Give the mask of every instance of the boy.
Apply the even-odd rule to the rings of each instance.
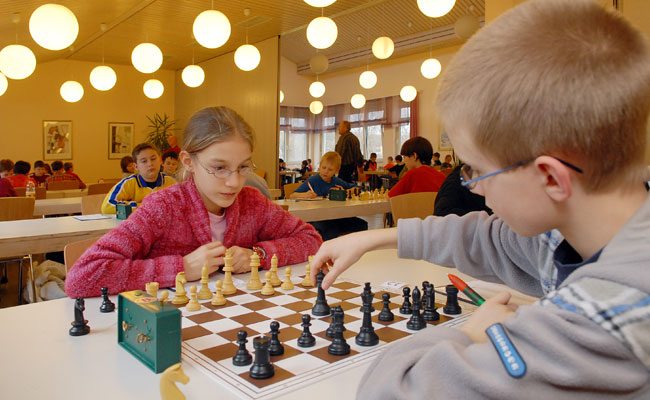
[[[152,145],[148,143],[141,143],[136,146],[131,153],[136,164],[137,173],[123,179],[114,186],[104,199],[101,210],[102,214],[112,214],[116,213],[116,203],[125,202],[135,206],[139,205],[142,201],[144,197],[151,193],[172,185],[177,182],[172,178],[160,172],[161,164],[161,159],[159,151]]]
[[[14,163],[8,159],[2,159],[0,162],[0,197],[15,197],[16,193],[10,181],[6,178],[12,174],[13,172]]]
[[[31,181],[36,185],[35,181],[28,176],[31,167],[30,163],[22,160],[19,160],[14,164],[13,169],[13,175],[7,176],[6,178],[11,184],[15,188],[21,188],[26,187],[27,183]]]
[[[359,387],[359,399],[410,398],[495,398],[573,399],[650,398],[650,273],[650,199],[643,183],[646,125],[650,108],[650,54],[641,35],[619,16],[588,0],[532,0],[521,5],[479,30],[455,56],[440,84],[437,110],[460,158],[467,162],[463,170],[464,185],[484,197],[494,216],[479,211],[456,217],[399,220],[397,229],[372,231],[323,244],[313,261],[312,275],[329,259],[335,261],[322,286],[327,289],[336,277],[369,249],[397,246],[400,257],[425,259],[436,264],[455,266],[461,271],[485,280],[503,282],[518,290],[542,297],[537,303],[517,308],[509,304],[509,293],[502,293],[487,301],[459,328],[435,327],[389,347],[368,370]]]
[[[57,160],[53,162],[51,166],[53,171],[53,175],[47,178],[46,183],[47,188],[51,182],[70,181],[74,181],[78,183],[78,184],[83,183],[76,177],[65,172],[64,165],[62,161]]]
[[[311,176],[300,185],[291,196],[292,199],[307,199],[327,196],[330,189],[334,188],[343,189],[350,189],[356,186],[335,176],[338,172],[341,165],[341,158],[338,153],[331,151],[324,154],[321,159],[318,174]],[[311,223],[319,232],[325,241],[334,238],[343,234],[358,231],[367,230],[368,226],[366,221],[355,217],[323,221],[319,221]]]
[[[87,186],[86,185],[76,173],[74,173],[74,166],[72,162],[65,162],[63,166],[66,174],[67,174],[74,177],[79,183],[79,188],[84,190]]]
[[[167,152],[162,156],[163,166],[163,172],[168,175],[176,179],[176,175],[178,171],[179,163],[179,158],[178,153],[174,152]]]

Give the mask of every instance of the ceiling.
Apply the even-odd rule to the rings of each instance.
[[[26,45],[35,53],[38,62],[66,59],[100,62],[103,57],[106,63],[129,64],[131,51],[139,43],[149,41],[159,46],[164,54],[163,68],[177,70],[191,63],[193,59],[198,63],[235,50],[248,39],[254,43],[280,34],[282,55],[298,65],[305,64],[317,52],[306,40],[306,26],[314,18],[321,15],[321,9],[311,7],[301,0],[54,0],[58,4],[64,5],[74,12],[79,22],[79,36],[71,48],[59,51],[52,51],[41,48],[31,39],[28,28],[29,17],[34,10],[48,1],[22,0],[0,0],[0,47],[15,43]],[[398,43],[398,39],[417,37],[424,33],[445,30],[453,33],[452,26],[459,17],[468,14],[483,18],[485,10],[485,0],[457,0],[453,10],[444,17],[435,19],[424,16],[418,9],[416,0],[339,0],[322,11],[336,22],[339,36],[333,46],[320,52],[330,57],[367,52],[376,37],[389,36]],[[192,37],[192,25],[195,17],[201,12],[211,8],[211,4],[229,18],[232,28],[231,38],[219,49],[207,49],[195,43]],[[449,46],[460,42],[453,34],[447,34],[434,41],[428,40],[412,41],[408,47],[396,46],[395,56],[426,50],[431,47]],[[364,64],[367,56],[345,63],[345,67]],[[16,24],[11,20],[14,13],[19,13],[20,21]],[[247,17],[243,9],[250,9]]]

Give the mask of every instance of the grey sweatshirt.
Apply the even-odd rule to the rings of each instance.
[[[398,253],[401,258],[423,259],[439,265],[456,266],[458,270],[483,280],[501,282],[525,293],[544,297],[531,305],[519,307],[515,315],[502,324],[505,333],[525,364],[525,374],[519,377],[509,374],[497,350],[501,342],[492,341],[476,345],[463,333],[453,328],[439,327],[421,332],[391,346],[370,366],[359,387],[358,399],[599,399],[650,399],[650,197],[645,203],[603,250],[597,261],[579,268],[556,289],[552,254],[561,238],[556,232],[529,238],[518,236],[499,218],[480,212],[470,213],[462,217],[455,216],[400,220],[398,224]]]

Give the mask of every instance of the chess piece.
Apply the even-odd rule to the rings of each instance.
[[[227,301],[222,291],[222,282],[221,280],[217,280],[216,285],[216,291],[211,301],[211,304],[215,306],[220,306],[224,305],[228,302]]]
[[[168,300],[169,294],[169,292],[168,291],[164,291],[161,296],[159,300],[160,302],[160,307],[162,308],[167,300]]]
[[[301,335],[297,341],[298,346],[304,348],[311,347],[315,345],[315,337],[311,333],[309,329],[311,325],[310,320],[311,322],[311,316],[308,314],[302,314],[302,322],[301,326],[303,327],[303,331]]]
[[[270,296],[274,294],[275,294],[275,289],[274,289],[272,284],[271,283],[271,273],[272,272],[268,271],[265,274],[265,278],[266,282],[264,286],[261,291],[261,294],[266,296]]]
[[[224,278],[222,286],[222,290],[224,295],[230,295],[236,293],[237,290],[233,283],[232,276],[233,269],[232,265],[233,259],[232,254],[232,250],[228,249],[226,252],[224,259],[224,265],[223,269],[224,273]]]
[[[186,398],[174,383],[177,382],[184,384],[188,383],[190,379],[182,369],[180,362],[169,367],[161,374],[159,387],[162,400],[183,400]]]
[[[159,283],[157,282],[147,282],[145,285],[145,291],[152,297],[157,298],[157,293],[159,289]]]
[[[341,306],[333,307],[333,315],[332,315],[334,326],[333,330],[332,343],[328,347],[328,353],[334,355],[346,355],[350,353],[350,346],[345,339],[343,333],[346,330],[343,324],[344,314]]]
[[[189,299],[186,295],[186,291],[184,286],[187,282],[184,272],[180,272],[176,275],[175,284],[175,294],[172,300],[172,304],[178,305],[182,305],[188,303]]]
[[[294,289],[294,285],[292,281],[291,280],[291,267],[286,267],[285,270],[285,280],[282,282],[281,289],[286,290],[290,290]]]
[[[390,309],[390,294],[388,293],[383,293],[382,295],[383,307],[379,315],[378,314],[378,319],[385,322],[394,320],[394,315],[392,311]]]
[[[429,285],[430,284],[429,281],[426,280],[422,282],[422,297],[420,310],[424,310],[425,306],[426,298],[425,292],[426,294],[426,289]]]
[[[263,285],[260,279],[259,274],[260,260],[259,255],[254,251],[250,258],[250,263],[251,271],[250,278],[247,284],[247,289],[252,290],[258,290],[262,289]]]
[[[80,336],[88,334],[90,331],[90,327],[87,325],[88,321],[84,319],[83,313],[85,310],[85,302],[83,298],[76,298],[74,306],[74,320],[71,324],[73,328],[70,328],[69,333],[72,336]]]
[[[444,313],[451,315],[455,315],[460,314],[462,310],[458,302],[458,289],[453,285],[447,285],[445,289],[446,291],[447,299],[446,304],[443,309]]]
[[[271,283],[273,287],[277,287],[281,285],[281,281],[278,276],[278,259],[276,254],[274,254],[271,259],[271,266],[270,270],[271,274]]]
[[[435,294],[434,290],[433,285],[429,284],[424,291],[424,305],[425,303],[424,310],[422,316],[425,321],[435,321],[439,320],[440,316],[435,307]]]
[[[191,312],[195,311],[199,311],[201,308],[201,306],[198,300],[197,288],[194,284],[190,289],[190,295],[191,299],[187,305],[186,310]]]
[[[421,300],[419,287],[418,289],[417,285],[413,290],[412,296],[413,302],[412,314],[411,317],[407,323],[407,328],[413,330],[420,330],[426,327],[426,324],[420,313]]]
[[[106,287],[102,287],[101,290],[102,298],[102,302],[100,308],[100,312],[105,313],[113,312],[115,309],[115,304],[109,299],[108,294],[108,288]]]
[[[312,314],[316,316],[325,316],[330,314],[330,307],[327,303],[324,289],[322,289],[322,282],[325,276],[323,272],[320,270],[316,277],[317,281],[317,297],[314,305],[312,309]]]
[[[363,297],[361,298],[367,297],[370,299],[371,309],[370,311],[372,312],[376,311],[372,305],[372,301],[374,298],[374,294],[372,291],[370,282],[365,282],[363,292]],[[363,312],[363,306],[362,305],[358,311]]]
[[[284,347],[281,343],[278,337],[280,332],[279,331],[279,323],[276,321],[272,321],[270,324],[270,337],[269,351],[271,356],[276,356],[284,354]]]
[[[235,355],[232,357],[233,365],[238,366],[244,366],[252,364],[252,356],[246,348],[247,338],[247,333],[244,329],[237,332],[237,343],[239,347]]]
[[[308,263],[306,264],[305,271],[305,276],[302,282],[301,281],[301,286],[306,287],[311,287],[315,286],[311,278],[311,264],[313,257],[312,255],[308,256]]]
[[[334,331],[336,323],[334,316],[338,307],[339,306],[336,306],[331,308],[330,315],[330,324],[327,329],[326,332],[326,336],[332,339],[334,335]]]
[[[250,377],[254,379],[266,379],[272,377],[275,373],[273,364],[271,363],[269,349],[270,339],[266,336],[255,337],[253,341],[253,346],[255,350],[255,357],[249,373]]]
[[[410,288],[408,287],[404,287],[403,290],[403,294],[404,300],[399,310],[400,314],[411,314],[412,312],[412,307],[409,299],[410,297]]]
[[[201,282],[201,287],[198,294],[198,299],[203,300],[207,300],[211,299],[213,294],[209,288],[208,284],[209,280],[209,274],[208,265],[203,265],[201,273],[201,277],[200,284]]]
[[[355,343],[361,346],[373,346],[378,344],[379,340],[378,335],[376,334],[372,325],[371,315],[372,303],[372,297],[366,293],[362,293],[361,296],[363,304],[362,306],[363,316],[362,325],[359,332],[355,338]]]

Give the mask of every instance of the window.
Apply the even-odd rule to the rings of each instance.
[[[287,143],[286,137],[288,132],[285,130],[280,130],[279,135],[279,158],[284,159],[282,160],[286,161],[286,141]]]
[[[331,130],[333,131],[324,131],[322,134],[322,139],[321,143],[322,143],[321,155],[327,152],[331,151],[335,151],[336,139],[336,135],[335,131]]]
[[[285,160],[288,163],[296,164],[300,164],[303,160],[307,159],[307,133],[298,133],[290,132],[288,140],[287,152],[288,156]]]
[[[397,153],[401,148],[403,143],[410,138],[410,106],[400,106],[400,122],[398,126],[398,135],[396,135],[397,143]]]
[[[375,125],[370,125],[363,127],[356,127],[351,129],[351,132],[359,139],[361,151],[365,159],[369,159],[372,152],[376,153],[379,160],[383,159],[383,148],[382,144],[383,132],[383,128],[381,124],[377,124]]]

